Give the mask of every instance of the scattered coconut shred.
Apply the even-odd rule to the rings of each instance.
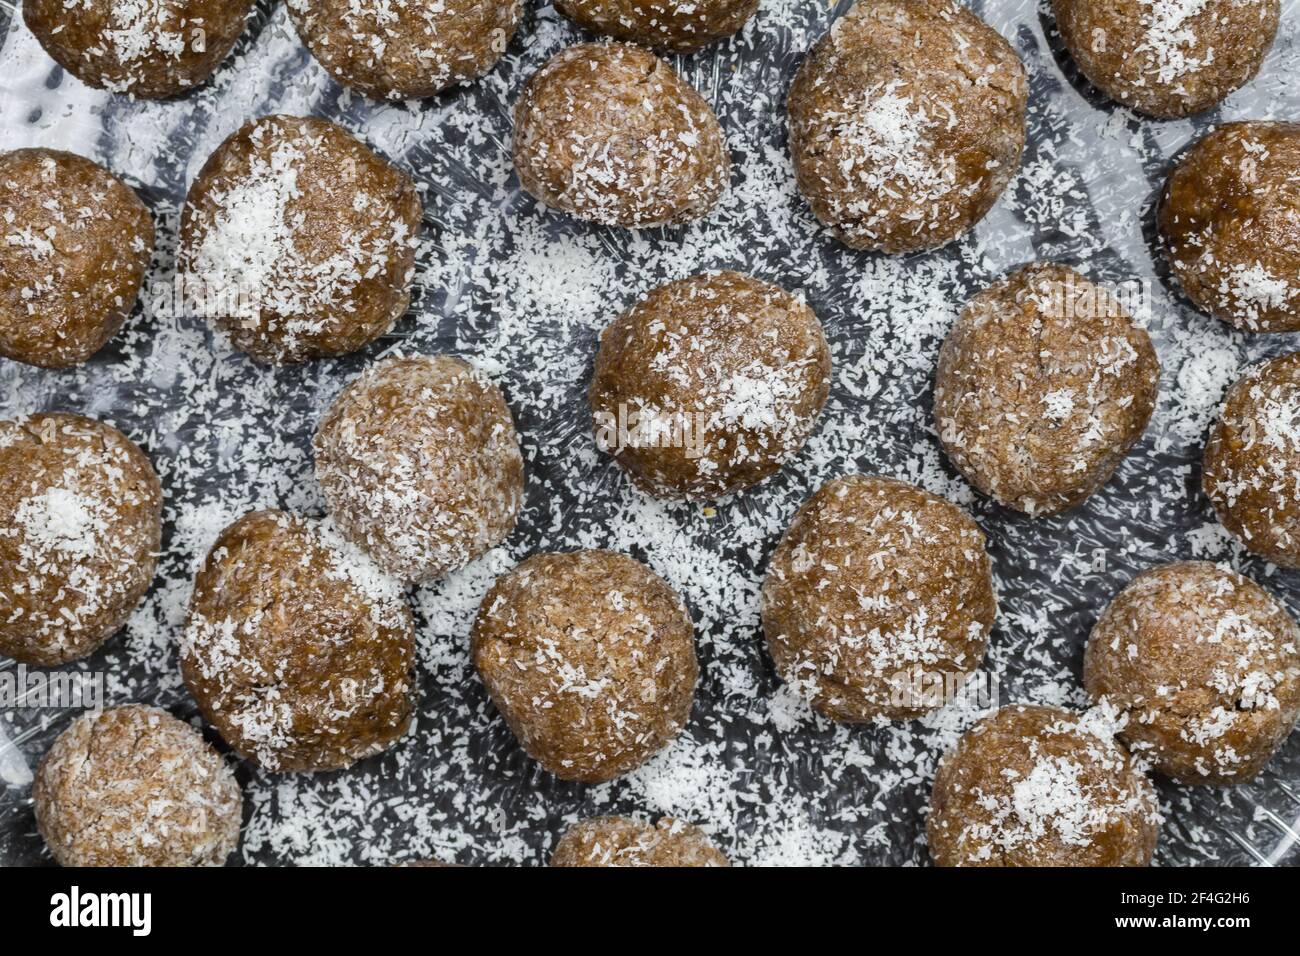
[[[542,209],[519,192],[509,163],[510,109],[526,76],[581,33],[543,6],[487,78],[429,102],[380,105],[340,91],[299,45],[281,7],[265,10],[211,85],[173,102],[137,102],[86,89],[69,78],[47,90],[51,64],[22,25],[11,27],[0,55],[0,149],[35,144],[83,150],[141,187],[159,222],[159,247],[143,310],[86,368],[60,374],[0,362],[0,414],[64,407],[114,422],[147,450],[164,480],[166,530],[157,583],[121,637],[71,671],[105,673],[107,701],[153,703],[185,718],[196,714],[177,672],[176,646],[195,569],[223,526],[250,508],[279,507],[319,516],[324,503],[313,477],[309,443],[320,415],[348,380],[388,351],[461,353],[503,387],[521,432],[528,480],[524,512],[508,541],[465,570],[412,593],[419,622],[421,706],[410,734],[393,750],[341,773],[278,776],[240,765],[250,810],[237,860],[262,864],[379,864],[431,857],[464,863],[543,863],[568,823],[596,813],[667,814],[700,825],[736,864],[919,864],[928,860],[923,819],[937,760],[980,711],[958,703],[920,721],[846,727],[820,719],[775,679],[759,630],[759,590],[768,557],[801,501],[828,479],[853,470],[907,479],[969,508],[989,536],[1001,607],[983,672],[998,677],[1002,700],[1082,707],[1082,646],[1102,606],[1143,567],[1179,557],[1228,561],[1296,607],[1300,578],[1247,557],[1227,538],[1196,488],[1202,444],[1224,390],[1247,364],[1287,349],[1286,338],[1243,335],[1183,305],[1161,281],[1143,229],[1168,162],[1209,120],[1148,123],[1121,109],[1092,107],[1062,76],[1031,0],[982,5],[993,26],[1014,44],[1030,70],[1029,144],[1018,177],[975,233],[933,254],[895,258],[851,252],[818,228],[796,191],[785,141],[784,97],[799,57],[844,9],[792,0],[767,0],[740,36],[673,63],[718,111],[735,162],[729,192],[705,221],[672,231],[596,229]],[[392,334],[359,355],[278,370],[258,367],[195,321],[168,310],[179,203],[208,154],[247,119],[276,111],[337,119],[414,176],[427,208],[414,303]],[[930,424],[930,391],[938,347],[965,299],[1000,274],[1033,258],[1069,261],[1097,282],[1150,281],[1150,329],[1164,368],[1154,422],[1110,483],[1079,510],[1033,522],[979,500],[943,461]],[[600,329],[638,296],[662,282],[712,268],[736,268],[803,294],[825,326],[836,366],[829,403],[805,450],[767,483],[709,506],[666,503],[641,495],[595,443],[584,397]],[[525,756],[489,703],[468,659],[467,636],[479,601],[497,575],[535,551],[606,547],[643,559],[682,593],[694,616],[702,674],[693,716],[680,738],[638,771],[598,787],[556,782]],[[1162,863],[1242,862],[1285,851],[1276,823],[1295,819],[1300,734],[1253,785],[1228,790],[1160,788],[1165,821],[1157,859]],[[0,860],[25,863],[42,857],[28,799],[31,769],[72,715],[10,707],[0,714]],[[1262,77],[1226,102],[1221,119],[1291,116],[1300,113],[1298,11],[1290,9]]]

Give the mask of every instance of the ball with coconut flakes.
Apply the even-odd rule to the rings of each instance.
[[[934,395],[934,417],[937,434],[950,461],[976,488],[1003,504],[1034,516],[1053,515],[1078,505],[1105,484],[1145,429],[1158,398],[1159,362],[1147,331],[1136,324],[1116,297],[1066,265],[1034,262],[1013,272],[971,298],[940,349]]]
[[[271,364],[293,363],[356,351],[390,330],[408,306],[414,274],[415,239],[422,219],[422,207],[411,178],[363,145],[340,126],[321,119],[275,115],[253,121],[229,137],[208,160],[189,190],[182,216],[178,264],[191,304],[256,361]]]
[[[244,30],[255,0],[224,0],[218,4],[206,0],[22,0],[23,21],[55,62],[89,86],[151,99],[168,98],[204,83],[225,59]]]
[[[136,303],[153,252],[155,236],[152,217],[135,192],[106,169],[78,155],[49,149],[21,149],[0,154],[0,245],[6,250],[0,260],[0,355],[39,367],[62,368],[83,364],[117,333]]]
[[[498,579],[482,601],[471,633],[472,657],[491,698],[524,750],[546,769],[561,779],[599,783],[637,768],[676,737],[690,715],[698,673],[691,619],[681,598],[661,577],[635,559],[606,550],[534,555]]]
[[[248,513],[222,531],[197,573],[180,646],[181,675],[205,717],[237,752],[270,771],[338,770],[391,747],[408,729],[415,706],[413,619],[401,586],[328,524],[276,510]]]
[[[1018,867],[1023,866],[1146,866],[1152,858],[1158,837],[1160,819],[1154,787],[1121,744],[1115,741],[1113,716],[1099,710],[1083,715],[1052,707],[1017,705],[1004,707],[974,725],[941,761],[934,782],[926,828],[931,855],[938,866]]]
[[[522,189],[546,205],[593,223],[636,228],[677,225],[703,217],[720,198],[729,180],[730,160],[724,135],[712,108],[664,61],[642,48],[625,43],[585,44],[570,46],[548,60],[527,82],[514,109],[513,161]]]
[[[677,52],[692,52],[715,41],[736,33],[747,23],[758,7],[758,0],[557,0],[555,6],[558,11],[587,30],[653,48]]]
[[[619,816],[601,816],[580,821],[568,829],[558,842],[550,861],[551,867],[727,867],[730,863],[702,830],[691,824],[665,817],[653,824]]]
[[[736,272],[726,271],[695,276],[658,287],[613,321],[603,333],[588,396],[599,442],[644,490],[654,495],[695,499],[715,498],[750,486],[770,476],[801,450],[826,401],[831,375],[831,355],[820,324],[809,306],[779,287]]]
[[[1300,330],[1300,187],[1300,122],[1247,121],[1221,124],[1188,149],[1169,174],[1157,211],[1157,222],[1171,270],[1184,294],[1198,307],[1238,329],[1255,332],[1286,332]]]
[[[244,803],[232,768],[195,729],[157,708],[135,704],[82,716],[60,735],[40,763],[33,782],[32,799],[38,828],[56,862],[66,866],[222,866],[238,845]]]
[[[936,248],[963,234],[984,217],[1016,173],[1024,145],[1028,85],[1024,67],[1009,43],[957,0],[864,0],[855,4],[812,49],[797,72],[788,97],[789,143],[798,187],[816,216],[835,236],[850,247],[898,253]]]
[[[502,391],[469,363],[453,356],[389,356],[365,371],[342,392],[322,419],[314,439],[316,474],[335,522],[342,534],[369,554],[381,568],[405,581],[428,581],[462,567],[503,541],[514,527],[523,501],[524,475],[519,440]]]
[[[162,488],[148,457],[128,438],[110,425],[77,415],[49,412],[0,422],[0,655],[34,665],[55,666],[90,655],[122,627],[146,593],[154,577],[162,531]]]
[[[1133,752],[1152,761],[1157,770],[1179,782],[1193,784],[1237,784],[1253,779],[1287,739],[1300,715],[1300,628],[1276,598],[1242,575],[1206,562],[1180,562],[1150,569],[1137,576],[1108,606],[1090,635],[1084,662],[1084,684],[1094,700],[1104,699],[1129,719],[1120,734]]]

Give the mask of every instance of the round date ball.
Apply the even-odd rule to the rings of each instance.
[[[499,388],[467,362],[451,356],[391,356],[368,368],[341,393],[322,419],[314,440],[316,473],[335,523],[344,536],[370,555],[382,569],[404,581],[428,581],[462,567],[502,542],[514,527],[524,498],[523,462],[511,413]]]
[[[482,602],[472,630],[472,655],[491,699],[526,752],[558,778],[588,782],[607,781],[638,767],[677,736],[690,714],[698,672],[691,619],[681,599],[663,579],[635,559],[607,551],[586,551],[534,555],[497,580]]]
[[[88,86],[154,99],[171,97],[204,83],[224,60],[244,30],[254,0],[225,0],[219,3],[196,0],[22,0],[23,20],[53,60]]]
[[[1147,332],[1136,324],[1115,297],[1065,265],[1034,263],[1015,271],[975,296],[967,305],[940,350],[934,401],[935,428],[949,460],[977,489],[1005,505],[1034,516],[1054,514],[1076,506],[1105,484],[1145,429],[1156,403],[1160,365]]]
[[[1170,0],[1053,0],[1052,7],[1062,39],[1082,74],[1109,97],[1137,111],[1159,118],[1180,118],[1209,109],[1256,76],[1276,36],[1280,13],[1280,0],[1196,0],[1184,4]]]
[[[1095,713],[1081,715],[1052,707],[1015,705],[1004,707],[972,727],[940,762],[933,789],[926,829],[931,855],[938,866],[1020,867],[1025,866],[1146,866],[1154,853],[1160,820],[1154,787],[1112,735],[1113,724]]]
[[[1300,716],[1300,629],[1282,605],[1264,589],[1239,574],[1206,562],[1183,562],[1156,567],[1137,576],[1109,605],[1092,632],[1085,655],[1084,684],[1093,699],[1104,699],[1129,718],[1120,735],[1134,753],[1152,760],[1156,769],[1180,783],[1231,784],[1252,780],[1285,741]]]
[[[152,706],[127,705],[80,717],[58,737],[39,765],[33,784],[33,802],[38,829],[56,861],[65,866],[221,866],[238,845],[242,815],[243,797],[230,766],[193,727]]]
[[[996,599],[984,535],[968,513],[945,500],[904,482],[875,476],[850,475],[828,482],[801,507],[772,557],[762,591],[762,623],[769,650],[781,678],[806,697],[817,712],[834,720],[854,722],[917,717],[947,701],[934,699],[933,689],[955,690],[981,665],[996,612]]]
[[[363,4],[353,0],[288,0],[288,12],[303,43],[322,66],[344,84],[379,100],[430,97],[460,82],[475,79],[490,70],[504,52],[514,34],[522,12],[521,0],[391,0]]]
[[[1206,448],[1202,472],[1202,485],[1221,523],[1246,549],[1286,568],[1300,568],[1300,457],[1300,353],[1292,353],[1251,368],[1228,392]]]
[[[557,0],[555,6],[560,13],[592,32],[653,48],[682,53],[691,52],[717,40],[738,32],[758,8],[758,0]]]
[[[133,191],[103,167],[75,154],[39,148],[0,153],[0,268],[0,355],[35,366],[61,368],[82,364],[115,335],[135,305],[154,247],[154,226],[150,213]]]
[[[604,816],[586,819],[570,827],[558,842],[550,861],[551,867],[727,867],[730,863],[702,830],[691,824],[665,817],[653,825],[622,816]]]
[[[49,412],[0,422],[0,655],[34,665],[55,666],[90,655],[122,627],[153,581],[161,541],[162,497],[160,482],[148,458],[131,440],[110,425],[77,415]]]
[[[826,402],[831,374],[831,356],[819,322],[810,307],[783,289],[739,273],[719,271],[661,285],[613,321],[603,333],[589,394],[599,445],[611,453],[642,490],[665,498],[714,499],[750,486],[771,475],[799,452]]]
[[[797,72],[788,98],[789,140],[797,185],[818,220],[846,245],[899,254],[941,246],[966,232],[985,216],[1017,171],[1025,140],[1026,70],[1005,39],[956,0],[860,0],[817,42]]]
[[[205,717],[238,753],[270,771],[338,770],[391,747],[408,728],[415,704],[413,619],[400,586],[327,524],[277,511],[258,511],[245,515],[222,531],[197,574],[180,648],[181,675]]]
[[[721,126],[709,105],[662,60],[646,50],[624,43],[596,44],[574,44],[551,58],[529,79],[515,107],[513,158],[521,187],[540,202],[592,223],[637,228],[680,224],[703,217],[723,194],[730,176],[730,160]]]
[[[341,127],[320,119],[276,115],[251,122],[228,138],[211,156],[190,188],[182,216],[179,261],[187,296],[240,349],[260,363],[293,363],[356,351],[388,331],[408,307],[414,272],[415,240],[423,210],[410,177],[368,149]]]
[[[1199,308],[1239,329],[1258,332],[1300,331],[1300,188],[1300,123],[1252,121],[1222,124],[1189,149],[1169,174],[1158,210],[1158,224],[1172,273],[1188,298]]]

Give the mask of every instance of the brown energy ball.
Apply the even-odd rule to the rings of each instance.
[[[698,499],[715,498],[749,486],[773,474],[800,450],[827,401],[832,360],[819,322],[808,305],[775,285],[730,271],[695,276],[658,287],[613,321],[602,335],[589,395],[599,446],[613,453],[638,486],[652,495]]]
[[[89,86],[146,98],[166,98],[185,91],[205,82],[223,61],[243,31],[254,0],[224,0],[220,3],[198,0],[22,0],[24,21],[46,51],[58,64]]]
[[[36,366],[59,368],[82,364],[115,335],[134,306],[154,248],[154,225],[148,210],[132,190],[103,167],[75,154],[45,149],[22,149],[0,154],[0,270],[0,355]]]
[[[1204,454],[1202,484],[1222,525],[1249,550],[1281,566],[1300,569],[1300,438],[1300,353],[1289,354],[1253,367],[1229,390]]]
[[[410,177],[365,147],[340,126],[320,119],[276,115],[250,122],[226,140],[211,156],[190,189],[182,217],[179,263],[189,297],[197,300],[197,309],[227,333],[235,346],[263,363],[290,363],[354,352],[388,331],[408,307],[414,271],[415,240],[423,210]]]
[[[324,68],[345,84],[373,97],[394,99],[428,97],[462,81],[474,79],[488,71],[503,54],[514,33],[522,12],[520,0],[396,0],[363,4],[352,0],[288,0],[288,12],[303,42]]]
[[[691,824],[665,817],[653,825],[622,816],[604,816],[586,819],[570,827],[557,844],[550,861],[551,867],[727,867],[730,863],[702,830]]]
[[[366,370],[345,389],[323,417],[314,440],[316,472],[334,521],[344,536],[367,552],[381,568],[405,581],[428,581],[460,568],[500,543],[513,529],[522,503],[524,484],[522,455],[510,411],[499,388],[468,363],[453,356],[390,356]]]
[[[1025,141],[1026,71],[1009,43],[956,0],[865,0],[854,5],[812,49],[797,73],[788,97],[789,139],[797,185],[819,220],[850,247],[898,253],[939,247],[970,229],[987,213],[1016,172]]]
[[[691,620],[681,599],[665,581],[639,561],[609,551],[589,550],[570,553],[534,555],[497,580],[482,602],[471,635],[474,662],[492,700],[523,747],[544,768],[562,779],[596,782],[612,779],[642,764],[679,734],[690,713],[698,674]]]
[[[587,30],[653,48],[679,52],[692,52],[714,41],[738,32],[758,8],[758,0],[556,0],[555,6],[558,11]]]
[[[966,512],[945,500],[904,482],[873,476],[850,475],[828,482],[800,509],[772,557],[762,591],[762,621],[768,647],[780,677],[801,692],[819,713],[836,720],[858,722],[916,717],[940,705],[982,663],[997,607],[984,534]],[[935,687],[944,690],[945,699],[936,700]]]
[[[1280,11],[1280,0],[1198,0],[1182,3],[1171,0],[1053,0],[1052,6],[1062,40],[1082,73],[1108,96],[1140,112],[1162,118],[1183,117],[1209,109],[1256,75],[1277,33]]]
[[[1036,262],[1015,271],[978,294],[967,304],[939,352],[934,402],[935,429],[951,462],[974,486],[1001,503],[1034,516],[1058,513],[1077,505],[1105,484],[1147,425],[1157,398],[1159,362],[1146,330],[1138,327],[1116,298],[1067,266]]]
[[[596,44],[572,45],[551,58],[529,79],[515,107],[513,159],[522,188],[544,204],[593,223],[639,228],[680,224],[704,216],[724,192],[730,176],[730,159],[722,129],[710,106],[663,61],[640,47],[620,43]]]
[[[59,736],[39,765],[33,785],[33,802],[38,828],[56,861],[65,866],[221,866],[239,844],[243,799],[232,769],[195,729],[156,707],[129,705],[81,716]]]
[[[1134,753],[1150,759],[1159,771],[1181,783],[1230,784],[1251,780],[1283,744],[1300,716],[1300,629],[1281,604],[1265,590],[1239,574],[1203,561],[1163,565],[1140,574],[1109,605],[1092,632],[1085,656],[1084,681],[1091,697],[1106,700],[1129,718],[1120,735]]]
[[[1104,713],[1078,714],[1052,707],[1018,705],[1005,707],[973,726],[940,762],[932,793],[926,832],[932,857],[938,866],[1146,866],[1154,853],[1160,819],[1153,785],[1112,734],[1113,725]]]
[[[247,514],[222,531],[197,575],[179,651],[182,677],[206,718],[238,753],[270,771],[337,770],[389,748],[406,732],[414,706],[414,622],[400,586],[327,524],[273,510]]]
[[[77,415],[50,412],[0,422],[0,655],[31,664],[53,666],[88,656],[123,626],[152,583],[161,541],[161,485],[149,460],[135,444],[111,425]]]
[[[1300,123],[1252,121],[1223,124],[1190,148],[1169,175],[1158,211],[1158,223],[1173,274],[1189,299],[1205,311],[1239,329],[1261,332],[1300,331],[1300,170]]]

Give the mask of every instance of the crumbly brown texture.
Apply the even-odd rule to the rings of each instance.
[[[795,77],[788,99],[789,139],[797,185],[817,218],[848,246],[898,253],[939,247],[967,231],[987,213],[1016,172],[1025,140],[1026,70],[1009,43],[956,0],[864,0],[855,4],[811,50]]]
[[[1202,472],[1203,488],[1223,526],[1251,551],[1283,567],[1300,568],[1300,353],[1292,353],[1251,368],[1228,392],[1206,448]]]
[[[1251,121],[1224,124],[1212,131],[1187,151],[1169,175],[1158,211],[1158,223],[1172,272],[1187,297],[1200,308],[1237,328],[1257,332],[1300,331],[1300,123]]]
[[[1252,780],[1283,744],[1300,716],[1300,629],[1281,604],[1265,590],[1236,572],[1203,561],[1163,565],[1138,575],[1106,609],[1093,631],[1085,655],[1084,682],[1093,699],[1104,698],[1129,718],[1121,736],[1134,753],[1152,760],[1157,770],[1181,783],[1233,784]]]
[[[44,49],[58,64],[89,86],[146,98],[167,98],[204,83],[217,70],[243,31],[254,0],[223,0],[217,4],[208,0],[22,0],[23,18]]]
[[[197,575],[180,647],[181,675],[206,718],[238,753],[271,771],[337,770],[388,748],[407,730],[414,707],[414,623],[401,587],[329,525],[275,510],[247,514],[222,531]]]
[[[772,557],[762,591],[762,621],[768,647],[780,676],[806,697],[817,711],[834,720],[864,722],[883,717],[897,719],[916,717],[947,702],[937,690],[950,690],[981,665],[996,612],[996,601],[984,534],[966,512],[945,500],[904,482],[873,476],[850,475],[828,482],[800,509]]]
[[[402,99],[432,96],[451,86],[486,73],[502,55],[513,36],[523,10],[520,0],[395,0],[378,3],[359,3],[354,0],[288,0],[287,8],[302,41],[324,68],[344,84],[376,98]]]
[[[0,278],[0,355],[36,366],[59,368],[82,364],[115,335],[134,306],[155,245],[152,216],[134,192],[106,169],[76,154],[37,148],[0,153]]]
[[[613,552],[590,550],[570,553],[534,555],[497,580],[482,602],[472,632],[472,653],[479,673],[493,701],[524,749],[547,770],[563,779],[596,782],[612,779],[640,765],[678,735],[690,714],[698,672],[691,619],[681,599],[665,581],[640,562]]]
[[[777,286],[734,272],[717,272],[661,285],[613,321],[602,335],[589,395],[599,445],[612,453],[640,488],[654,495],[698,499],[715,498],[752,485],[774,473],[801,449],[827,400],[832,362],[820,323],[807,304]]]
[[[729,861],[712,843],[704,832],[692,824],[665,817],[653,825],[621,816],[603,816],[586,819],[570,827],[558,842],[550,861],[552,867],[728,867]]]
[[[179,265],[194,307],[227,333],[235,346],[262,363],[291,363],[356,351],[389,330],[408,307],[414,271],[415,242],[423,211],[411,177],[368,149],[338,125],[319,119],[274,115],[251,122],[228,138],[211,156],[190,188],[181,222]]]
[[[230,766],[195,729],[154,706],[130,705],[82,716],[58,737],[39,765],[31,792],[38,828],[56,861],[65,866],[222,866],[238,845],[242,816],[242,794]]]
[[[638,228],[680,224],[704,216],[724,192],[730,176],[730,159],[722,129],[710,106],[663,61],[644,49],[624,43],[596,44],[572,45],[551,58],[529,79],[515,107],[513,157],[521,187],[544,204],[594,223]]]
[[[76,415],[50,412],[0,422],[0,656],[49,667],[87,656],[118,631],[142,599],[153,580],[161,538],[162,490],[150,460],[131,440],[110,425]]]
[[[1148,334],[1134,322],[1115,297],[1067,266],[1037,262],[1015,271],[975,296],[967,305],[940,350],[933,408],[937,432],[950,461],[975,487],[1001,503],[1034,516],[1057,513],[1077,505],[1106,483],[1147,425],[1158,397],[1159,363]]]
[[[391,356],[368,368],[343,391],[322,419],[314,440],[316,474],[333,518],[343,535],[367,552],[381,568],[405,581],[429,581],[464,566],[501,542],[513,529],[522,504],[524,485],[523,462],[513,421],[501,390],[466,361],[451,356]]]
[[[933,788],[926,830],[931,854],[938,866],[1146,866],[1150,861],[1156,845],[1160,820],[1153,786],[1122,746],[1113,739],[1110,718],[1094,712],[1084,715],[1049,707],[1016,705],[1005,707],[973,726],[941,761]]]
[[[1064,43],[1082,73],[1109,97],[1144,114],[1164,118],[1183,117],[1209,109],[1256,76],[1276,36],[1280,14],[1280,0],[1194,0],[1052,0],[1054,15]]]
[[[738,32],[758,8],[758,0],[557,0],[555,7],[562,14],[590,31],[657,49],[679,52],[691,52],[717,40]]]

